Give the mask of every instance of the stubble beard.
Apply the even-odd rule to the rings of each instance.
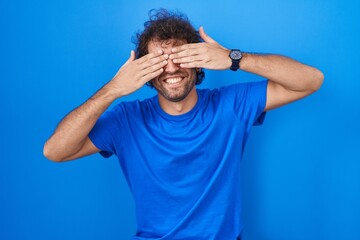
[[[183,79],[181,83],[182,84],[177,87],[172,87],[163,81],[161,77],[156,80],[151,80],[153,81],[153,85],[157,92],[163,97],[167,100],[173,102],[179,102],[183,100],[188,96],[191,91],[195,86],[196,76],[196,74],[190,74],[179,72],[176,73],[171,75],[177,76],[180,75],[184,78]],[[167,77],[169,76],[168,74]]]

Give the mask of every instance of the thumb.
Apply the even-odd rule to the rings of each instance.
[[[135,57],[135,52],[132,50],[131,49],[130,55],[128,59],[119,69],[115,75],[115,77],[120,73],[121,69],[124,69],[122,68],[128,65],[128,64],[135,60],[136,56]]]
[[[136,56],[135,57],[135,52],[132,50],[131,49],[130,56],[126,62],[125,64],[127,65],[129,63],[133,61],[134,61]]]
[[[199,32],[200,36],[205,42],[210,43],[216,43],[216,41],[214,40],[206,34],[203,27],[202,26],[199,28]]]
[[[135,60],[136,56],[135,52],[133,51],[135,50],[131,50],[130,56],[130,60],[133,61]]]

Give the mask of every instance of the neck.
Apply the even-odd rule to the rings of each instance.
[[[195,86],[193,88],[186,97],[186,98],[178,102],[173,102],[168,100],[161,95],[159,94],[158,96],[160,105],[163,110],[164,111],[170,115],[180,115],[189,112],[196,105],[198,98],[198,97]]]

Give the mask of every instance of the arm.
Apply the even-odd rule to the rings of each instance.
[[[129,94],[135,91],[144,85],[148,81],[161,74],[165,65],[168,64],[166,60],[168,56],[164,55],[162,51],[155,53],[151,53],[141,58],[135,60],[135,53],[132,51],[129,59],[119,70],[112,80],[109,82],[94,95],[83,104],[68,114],[59,124],[51,137],[47,141],[44,146],[43,153],[48,159],[59,162],[75,159],[101,151],[91,141],[88,137],[89,133],[102,113],[109,107],[114,100],[121,97]]]
[[[276,108],[291,102],[302,98],[310,94],[319,89],[323,81],[324,76],[319,70],[286,57],[278,55],[264,55],[244,53],[243,59],[240,62],[240,69],[249,72],[259,75],[268,79],[267,96],[265,111]],[[229,57],[230,51],[219,44],[207,35],[201,26],[199,32],[204,41],[203,43],[187,44],[173,48],[170,58],[175,63],[180,63],[180,67],[187,68],[204,68],[216,70],[222,70],[229,69],[231,65],[231,61]]]
[[[322,84],[324,76],[323,76],[322,72],[317,69],[280,55],[265,55],[247,54],[245,53],[243,58],[240,63],[240,69],[259,75],[268,79],[267,96],[265,111],[279,107],[307,96],[319,89]]]

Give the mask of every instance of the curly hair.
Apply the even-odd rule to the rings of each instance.
[[[185,15],[179,12],[171,12],[165,9],[161,9],[155,10],[153,9],[149,11],[149,21],[144,22],[144,31],[136,33],[136,35],[133,39],[134,44],[136,45],[136,54],[137,58],[139,58],[147,54],[148,54],[148,45],[150,41],[155,40],[164,41],[172,39],[179,40],[184,40],[188,43],[198,43],[202,41],[198,31],[195,30],[188,19]],[[205,75],[204,71],[201,69],[196,72],[196,85],[201,84]],[[147,84],[148,86],[153,87],[151,80]]]

